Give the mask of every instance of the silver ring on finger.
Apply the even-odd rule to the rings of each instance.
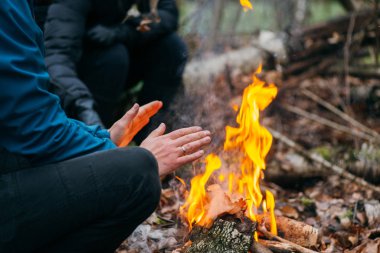
[[[187,151],[185,147],[183,146],[180,147],[183,153],[183,155],[186,155]]]

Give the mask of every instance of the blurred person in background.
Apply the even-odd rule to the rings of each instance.
[[[185,45],[176,33],[178,25],[178,11],[175,0],[49,0],[36,0],[37,19],[40,25],[44,24],[46,55],[45,61],[52,82],[52,91],[60,96],[63,107],[68,115],[91,125],[96,124],[110,127],[121,107],[120,100],[123,93],[141,81],[144,85],[139,93],[137,103],[145,104],[156,99],[162,101],[165,106],[160,112],[151,129],[165,116],[168,107],[181,84],[182,75],[187,57],[187,50]],[[137,142],[140,142],[147,134],[146,129]]]
[[[134,136],[162,106],[162,102],[154,101],[140,107],[137,103],[108,130],[102,129],[98,125],[89,126],[81,122],[67,117],[60,105],[59,98],[48,91],[49,77],[44,62],[42,33],[34,21],[32,0],[0,0],[0,181],[0,253],[112,253],[129,234],[152,213],[158,204],[161,190],[160,177],[172,172],[185,164],[200,158],[203,154],[202,147],[210,142],[210,133],[196,126],[181,129],[165,134],[165,125],[161,124],[138,147],[124,148]]]

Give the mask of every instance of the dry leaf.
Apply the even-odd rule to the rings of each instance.
[[[283,215],[287,217],[297,219],[299,216],[299,214],[297,210],[291,206],[290,205],[286,205],[280,208],[280,209]]]
[[[375,239],[377,240],[367,240],[360,245],[355,248],[354,249],[349,251],[345,251],[345,253],[376,253],[380,252],[380,238]]]
[[[215,185],[210,185],[207,190],[208,190],[208,196],[210,200],[209,204],[208,209],[207,217],[213,220],[214,220],[219,216],[223,214],[235,214],[237,213],[245,210],[245,201],[242,199],[236,202],[232,202],[230,198],[218,184],[213,184]]]

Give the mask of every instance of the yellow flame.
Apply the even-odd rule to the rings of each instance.
[[[242,103],[236,120],[239,126],[237,128],[226,126],[226,139],[224,145],[224,150],[238,149],[243,155],[241,162],[241,178],[239,178],[239,192],[245,195],[248,208],[247,211],[247,216],[255,221],[255,214],[262,201],[262,195],[259,183],[263,176],[262,171],[266,169],[265,158],[272,144],[272,136],[268,130],[260,125],[259,119],[260,111],[264,110],[272,101],[277,94],[277,89],[274,84],[267,85],[256,76],[261,72],[262,68],[260,65],[253,76],[253,83],[244,90]]]
[[[248,9],[253,9],[253,7],[250,1],[248,0],[240,0],[240,3],[243,7],[246,12]]]
[[[274,197],[272,193],[268,190],[266,190],[266,201],[267,205],[266,205],[265,210],[263,205],[263,209],[268,212],[270,213],[271,229],[271,233],[277,235],[277,226],[274,213],[275,203]]]
[[[211,222],[206,216],[205,213],[206,213],[205,206],[208,202],[206,194],[205,186],[210,177],[214,171],[220,168],[222,163],[218,156],[211,154],[206,157],[206,172],[203,174],[195,176],[191,181],[191,189],[189,195],[186,200],[185,204],[181,208],[181,214],[185,213],[191,230],[193,222],[200,225],[204,226]]]
[[[272,101],[277,94],[277,87],[273,84],[267,84],[258,78],[257,74],[261,73],[262,68],[261,64],[253,76],[253,82],[243,91],[243,97],[236,120],[238,127],[226,126],[226,139],[224,145],[224,152],[237,151],[237,161],[240,166],[240,173],[229,172],[228,177],[228,195],[236,194],[244,198],[247,207],[245,215],[256,222],[256,216],[261,205],[264,212],[269,212],[271,216],[271,232],[275,234],[277,233],[274,211],[275,203],[272,192],[266,191],[266,198],[263,202],[263,197],[260,187],[260,182],[264,176],[263,172],[266,168],[265,158],[269,151],[272,144],[272,136],[268,130],[259,124],[260,111],[264,110]],[[195,223],[201,226],[206,226],[213,222],[207,216],[207,206],[210,201],[207,196],[205,190],[207,181],[213,172],[221,167],[221,160],[215,155],[209,155],[206,159],[206,172],[193,178],[191,182],[191,189],[190,194],[180,212],[186,213],[190,228]],[[219,175],[220,182],[225,181],[225,175]],[[257,233],[253,236],[257,239]]]

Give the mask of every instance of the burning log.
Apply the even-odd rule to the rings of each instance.
[[[247,253],[250,249],[253,242],[253,235],[256,228],[256,223],[254,223],[249,219],[245,217],[241,219],[231,216],[224,216],[226,217],[219,218],[214,222],[211,228],[205,228],[198,226],[194,227],[190,236],[191,244],[184,252],[187,253],[201,253],[218,252],[241,253]]]
[[[315,251],[309,249],[317,246],[319,239],[319,233],[317,229],[305,223],[283,217],[276,217],[278,232],[280,236],[277,236],[267,231],[268,226],[270,223],[270,217],[267,215],[258,216],[258,222],[253,222],[245,216],[238,217],[237,215],[226,215],[220,218],[217,218],[210,228],[195,226],[192,231],[190,237],[192,244],[182,251],[188,253],[197,253],[220,252],[238,253],[242,252],[263,253],[277,252],[284,253],[294,252],[305,253],[314,253]],[[269,240],[263,240],[255,241],[253,235],[257,227],[260,237],[264,237]]]

